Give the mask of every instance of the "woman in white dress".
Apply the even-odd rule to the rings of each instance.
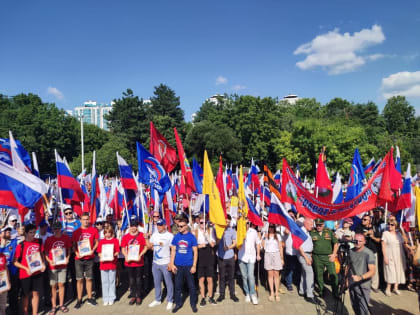
[[[385,294],[390,297],[391,293],[391,285],[394,285],[393,292],[398,295],[400,295],[400,291],[398,289],[398,284],[404,284],[406,281],[404,268],[405,264],[405,258],[403,246],[404,242],[402,236],[400,232],[396,230],[397,226],[397,222],[395,219],[391,218],[388,223],[388,231],[383,232],[382,239],[382,247],[384,263],[384,277],[387,284]]]
[[[268,233],[264,235],[261,244],[265,251],[264,262],[264,267],[267,271],[270,291],[269,301],[280,301],[280,298],[278,294],[280,281],[280,275],[279,271],[282,270],[284,264],[283,251],[283,244],[279,235],[277,235],[275,225],[270,225],[268,229]]]

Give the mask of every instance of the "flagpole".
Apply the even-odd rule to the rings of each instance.
[[[387,221],[388,207],[388,202],[386,202],[385,205],[385,215],[384,222],[386,226]]]
[[[60,185],[58,185],[58,170],[57,172],[57,185],[59,194],[60,208],[60,213],[62,221],[62,225],[64,229],[65,228],[64,219],[63,206],[63,202],[62,193]],[[58,154],[56,149],[55,152],[56,164],[57,166],[58,158],[57,160]],[[54,222],[56,220],[56,216],[55,218]]]

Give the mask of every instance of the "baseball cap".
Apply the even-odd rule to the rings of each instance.
[[[343,223],[348,223],[352,224],[353,222],[354,221],[350,218],[345,218],[343,221]]]
[[[134,215],[130,217],[130,226],[136,226],[138,225],[138,221],[137,216]]]
[[[17,220],[17,216],[15,215],[10,215],[9,217],[9,221],[12,221]]]
[[[56,229],[60,229],[62,228],[62,224],[59,222],[55,222],[52,224],[52,228],[53,230]]]
[[[0,231],[0,232],[4,232],[8,230],[11,231],[12,229],[12,227],[8,226],[3,227]]]
[[[39,225],[39,227],[44,227],[48,225],[48,223],[44,220],[42,220]]]
[[[316,218],[318,219],[315,219],[315,224],[318,225],[324,224],[324,220],[320,218]]]
[[[159,226],[167,225],[166,224],[166,220],[164,219],[160,219],[155,223]]]

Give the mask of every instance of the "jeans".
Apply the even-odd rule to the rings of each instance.
[[[352,307],[356,315],[369,315],[370,313],[368,304],[370,299],[370,288],[364,288],[359,284],[357,285],[353,285],[349,287],[350,296]]]
[[[152,268],[152,272],[154,281],[155,293],[155,301],[161,301],[161,286],[162,278],[164,279],[167,290],[167,302],[173,302],[173,293],[174,287],[173,289],[172,274],[167,269],[167,265],[160,265],[153,263]]]
[[[243,288],[245,292],[246,295],[254,295],[256,294],[255,289],[255,284],[254,267],[254,263],[246,263],[240,260],[239,265],[239,266],[243,280]]]
[[[285,258],[284,277],[287,288],[288,287],[292,286],[293,280],[293,275],[294,273],[297,269],[298,265],[298,261],[297,256],[293,255],[287,255],[286,253]]]
[[[142,285],[143,275],[143,266],[139,267],[126,267],[128,274],[129,279],[130,293],[132,297],[142,298],[143,289]]]
[[[194,275],[190,273],[190,270],[192,266],[175,266],[177,267],[177,271],[175,275],[175,302],[177,306],[181,306],[182,304],[182,289],[184,281],[184,279],[187,281],[188,289],[189,287],[190,304],[193,308],[197,303],[197,296],[196,289],[194,281]]]
[[[115,282],[116,276],[116,270],[101,270],[100,273],[101,273],[102,287],[102,294],[103,302],[105,303],[114,302],[116,298],[116,286]]]

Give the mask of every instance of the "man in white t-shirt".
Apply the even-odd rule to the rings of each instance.
[[[154,307],[161,304],[161,286],[162,278],[164,279],[167,290],[167,299],[168,303],[166,309],[171,311],[173,304],[173,294],[174,290],[171,273],[168,269],[168,265],[170,262],[170,246],[174,235],[166,230],[166,220],[160,219],[156,221],[157,233],[153,233],[150,238],[146,240],[148,248],[153,250],[153,259],[152,272],[154,281],[155,293],[155,300],[149,304],[149,307]]]

